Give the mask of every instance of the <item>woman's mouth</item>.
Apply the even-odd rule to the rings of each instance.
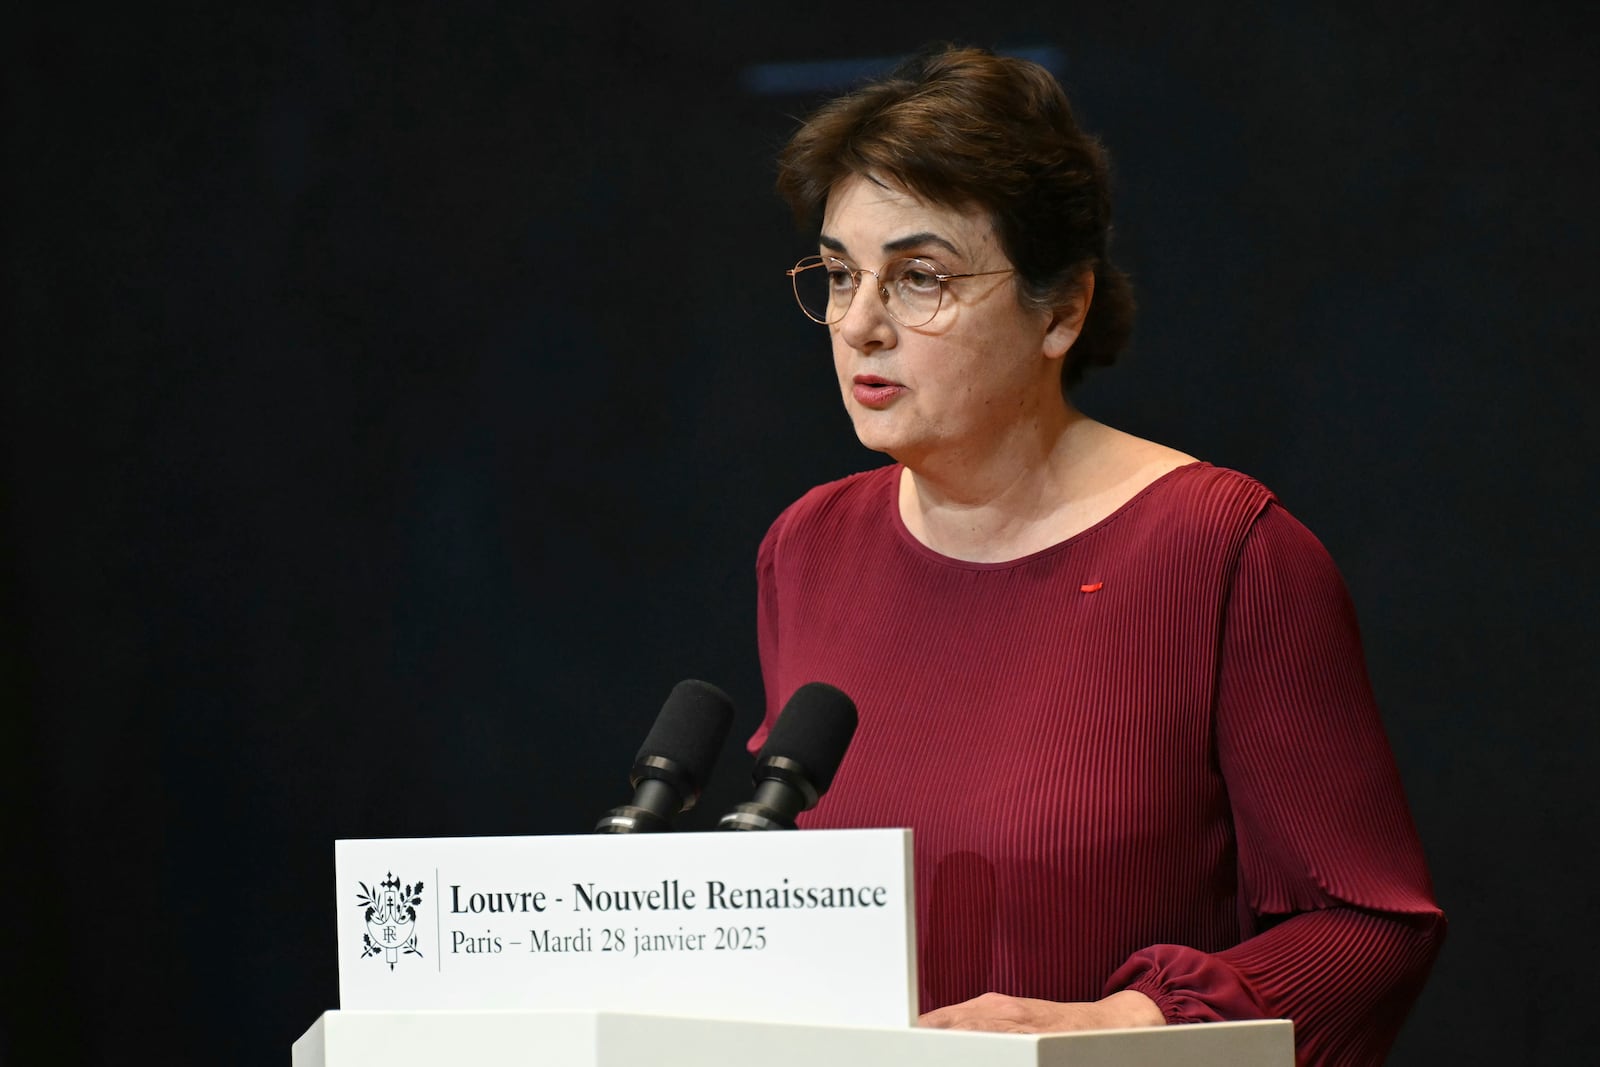
[[[888,406],[899,395],[905,391],[905,386],[875,375],[858,375],[853,378],[852,397],[858,403],[868,408],[881,409]]]

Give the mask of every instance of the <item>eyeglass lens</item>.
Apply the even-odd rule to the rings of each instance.
[[[903,325],[918,326],[930,321],[939,310],[942,291],[938,268],[925,260],[910,258],[897,259],[884,265],[875,278],[872,271],[863,269],[858,274],[841,261],[829,257],[801,262],[793,273],[795,294],[803,310],[816,321],[831,324],[843,318],[856,295],[858,275],[862,286],[877,286],[889,314]]]

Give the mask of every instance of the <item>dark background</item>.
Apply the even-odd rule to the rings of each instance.
[[[337,838],[582,832],[626,795],[626,765],[675,681],[703,676],[736,698],[740,737],[755,726],[762,697],[753,638],[755,546],[773,516],[808,486],[879,462],[855,444],[832,384],[824,335],[793,308],[781,270],[806,249],[771,190],[772,157],[798,115],[845,79],[935,38],[953,38],[1046,57],[1118,164],[1119,250],[1144,304],[1133,352],[1079,394],[1092,415],[1262,478],[1330,546],[1357,600],[1375,682],[1452,931],[1394,1063],[1531,1063],[1583,1059],[1594,971],[1597,711],[1593,378],[1600,114],[1593,15],[1578,5],[1338,5],[1339,12],[1237,4],[1220,13],[1141,3],[691,8],[645,16],[589,5],[451,4],[426,12],[347,3],[14,14],[5,30],[4,354],[0,391],[0,660],[5,1061],[115,1062],[155,1048],[176,1062],[285,1063],[293,1040],[337,999],[332,842]],[[699,824],[744,798],[747,763],[732,740]],[[827,59],[853,60],[834,74],[784,67]]]

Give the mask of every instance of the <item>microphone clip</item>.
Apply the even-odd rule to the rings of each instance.
[[[752,800],[738,805],[720,819],[717,827],[722,830],[757,831],[796,829],[794,819],[797,814],[814,806],[819,799],[819,794],[802,764],[792,759],[775,755],[765,757],[756,768],[757,788]]]

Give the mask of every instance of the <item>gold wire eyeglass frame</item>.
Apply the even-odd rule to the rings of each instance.
[[[886,262],[877,272],[867,268],[852,268],[837,258],[817,255],[803,258],[784,272],[790,277],[796,301],[805,315],[813,321],[823,325],[838,323],[847,314],[861,288],[861,274],[873,274],[885,310],[895,321],[910,328],[924,325],[938,315],[948,282],[961,279],[1014,273],[1014,268],[979,272],[953,273],[942,272],[935,264],[917,257],[903,257]],[[852,286],[851,299],[840,306],[836,315],[830,318],[820,317],[809,308],[801,293],[801,274],[817,268],[842,271],[851,278]],[[911,321],[894,311],[895,303],[909,310],[904,297],[892,301],[888,282],[897,282],[913,271],[925,273],[939,283],[938,296],[931,311],[924,317]]]

